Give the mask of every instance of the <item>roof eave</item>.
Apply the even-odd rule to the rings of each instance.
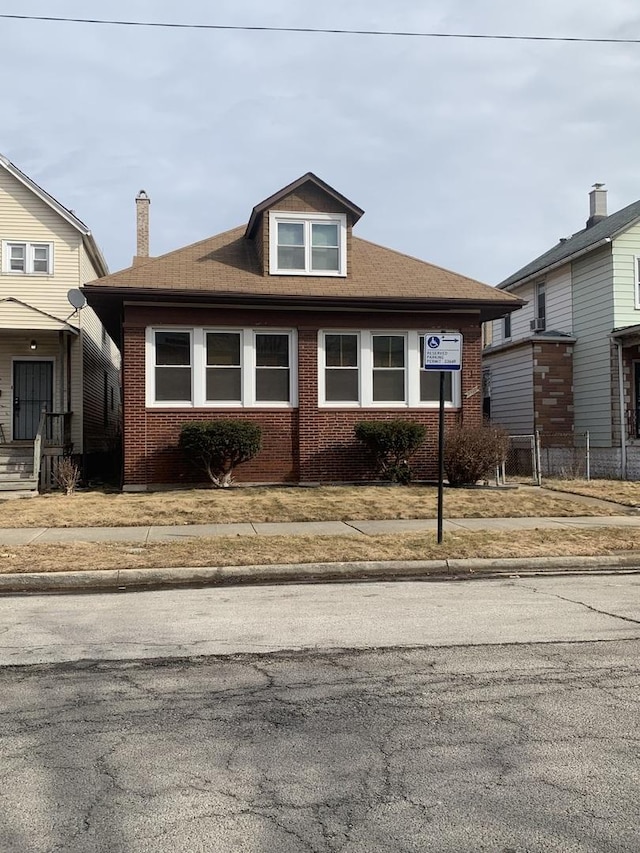
[[[0,165],[4,167],[12,176],[36,195],[46,204],[54,210],[70,224],[84,235],[89,235],[90,231],[87,225],[53,197],[3,155],[0,154]]]
[[[351,296],[321,296],[283,295],[209,291],[189,291],[174,289],[111,287],[97,283],[84,285],[81,289],[91,307],[99,307],[110,315],[111,322],[103,321],[110,335],[118,343],[120,338],[119,331],[115,333],[116,314],[120,318],[123,304],[128,301],[148,302],[180,302],[188,304],[214,303],[224,305],[266,305],[283,308],[290,307],[338,310],[373,310],[394,312],[407,311],[418,311],[432,313],[476,313],[480,322],[496,319],[518,309],[524,304],[523,300],[510,296],[508,300],[489,300],[449,297],[442,298]]]
[[[506,285],[502,284],[497,284],[497,289],[508,292],[530,281],[538,278],[573,261],[578,258],[590,253],[611,243],[614,238],[613,236],[607,236],[593,244],[564,257],[558,261],[545,265],[526,275]],[[625,229],[620,229],[615,236],[630,226],[626,226]]]

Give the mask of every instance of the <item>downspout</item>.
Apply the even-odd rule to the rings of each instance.
[[[627,480],[627,462],[626,431],[624,397],[623,355],[622,352],[622,344],[620,340],[615,339],[617,349],[618,373],[619,406],[620,416],[620,438],[621,460],[621,480]]]

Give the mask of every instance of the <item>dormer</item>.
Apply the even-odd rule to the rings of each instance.
[[[365,212],[310,172],[254,207],[244,236],[254,241],[264,276],[346,277],[348,273],[352,227]]]

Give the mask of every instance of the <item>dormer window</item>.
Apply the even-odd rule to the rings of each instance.
[[[270,273],[282,275],[346,276],[346,216],[342,214],[331,214],[321,213],[307,214],[270,211],[269,218],[270,240]]]

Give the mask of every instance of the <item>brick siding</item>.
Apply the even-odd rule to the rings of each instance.
[[[533,388],[535,428],[546,436],[554,433],[564,434],[569,442],[574,426],[573,382],[573,345],[555,342],[536,341],[533,345]]]
[[[317,352],[318,330],[330,328],[410,329],[457,328],[464,336],[461,410],[446,412],[446,423],[481,424],[481,331],[476,317],[457,315],[455,322],[448,315],[355,313],[282,311],[272,312],[256,309],[232,309],[129,306],[125,309],[123,349],[124,433],[124,488],[142,488],[152,485],[200,482],[203,476],[188,465],[177,446],[181,424],[189,421],[236,416],[259,423],[263,431],[263,447],[256,458],[238,468],[235,476],[239,482],[311,483],[318,482],[355,482],[373,479],[374,473],[367,455],[354,439],[353,426],[359,420],[401,418],[426,424],[428,431],[426,443],[413,460],[417,479],[434,479],[437,475],[437,409],[327,409],[318,407],[317,376]],[[169,324],[189,326],[276,327],[297,329],[299,401],[298,409],[237,408],[219,409],[145,408],[145,328]]]

